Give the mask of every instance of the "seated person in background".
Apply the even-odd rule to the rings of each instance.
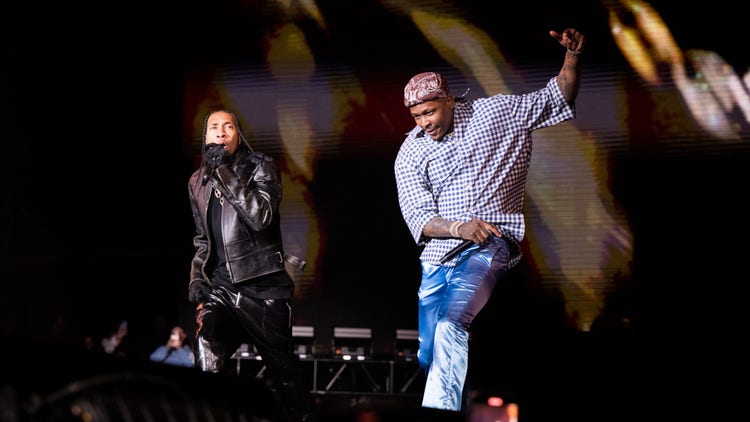
[[[153,351],[150,356],[150,360],[154,362],[163,363],[177,366],[194,367],[195,363],[195,357],[191,347],[185,344],[186,334],[184,330],[179,326],[175,326],[172,330],[169,338],[166,344],[160,346]]]

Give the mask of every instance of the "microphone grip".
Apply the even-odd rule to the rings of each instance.
[[[473,240],[464,240],[464,241],[452,249],[443,256],[440,260],[440,264],[444,264],[452,259],[467,249],[473,244]]]
[[[207,183],[210,178],[210,176],[213,171],[213,169],[209,167],[206,167],[206,171],[203,175],[202,179],[201,186],[206,186]]]

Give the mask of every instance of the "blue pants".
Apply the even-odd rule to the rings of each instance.
[[[422,407],[461,411],[462,393],[468,369],[468,330],[475,317],[488,301],[497,281],[509,268],[509,244],[503,237],[491,236],[483,245],[474,245],[460,255],[455,267],[433,265],[422,263],[422,279],[418,294],[419,342],[418,361],[427,375]]]

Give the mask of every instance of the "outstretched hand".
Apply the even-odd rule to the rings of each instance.
[[[564,47],[573,54],[578,54],[582,53],[585,42],[585,36],[580,32],[572,28],[567,28],[560,33],[551,30],[549,33],[554,38]]]

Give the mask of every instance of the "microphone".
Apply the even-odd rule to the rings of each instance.
[[[471,240],[464,240],[464,241],[452,249],[443,256],[440,260],[440,264],[444,264],[451,260],[462,252],[469,248],[474,242]]]
[[[205,186],[210,178],[210,176],[214,169],[210,167],[206,167],[207,171],[204,174],[202,178],[201,187]]]
[[[202,186],[205,186],[210,178],[211,174],[223,163],[228,161],[229,153],[225,148],[224,144],[218,143],[208,143],[203,148],[203,166],[205,167],[206,171],[203,176],[202,181]]]

